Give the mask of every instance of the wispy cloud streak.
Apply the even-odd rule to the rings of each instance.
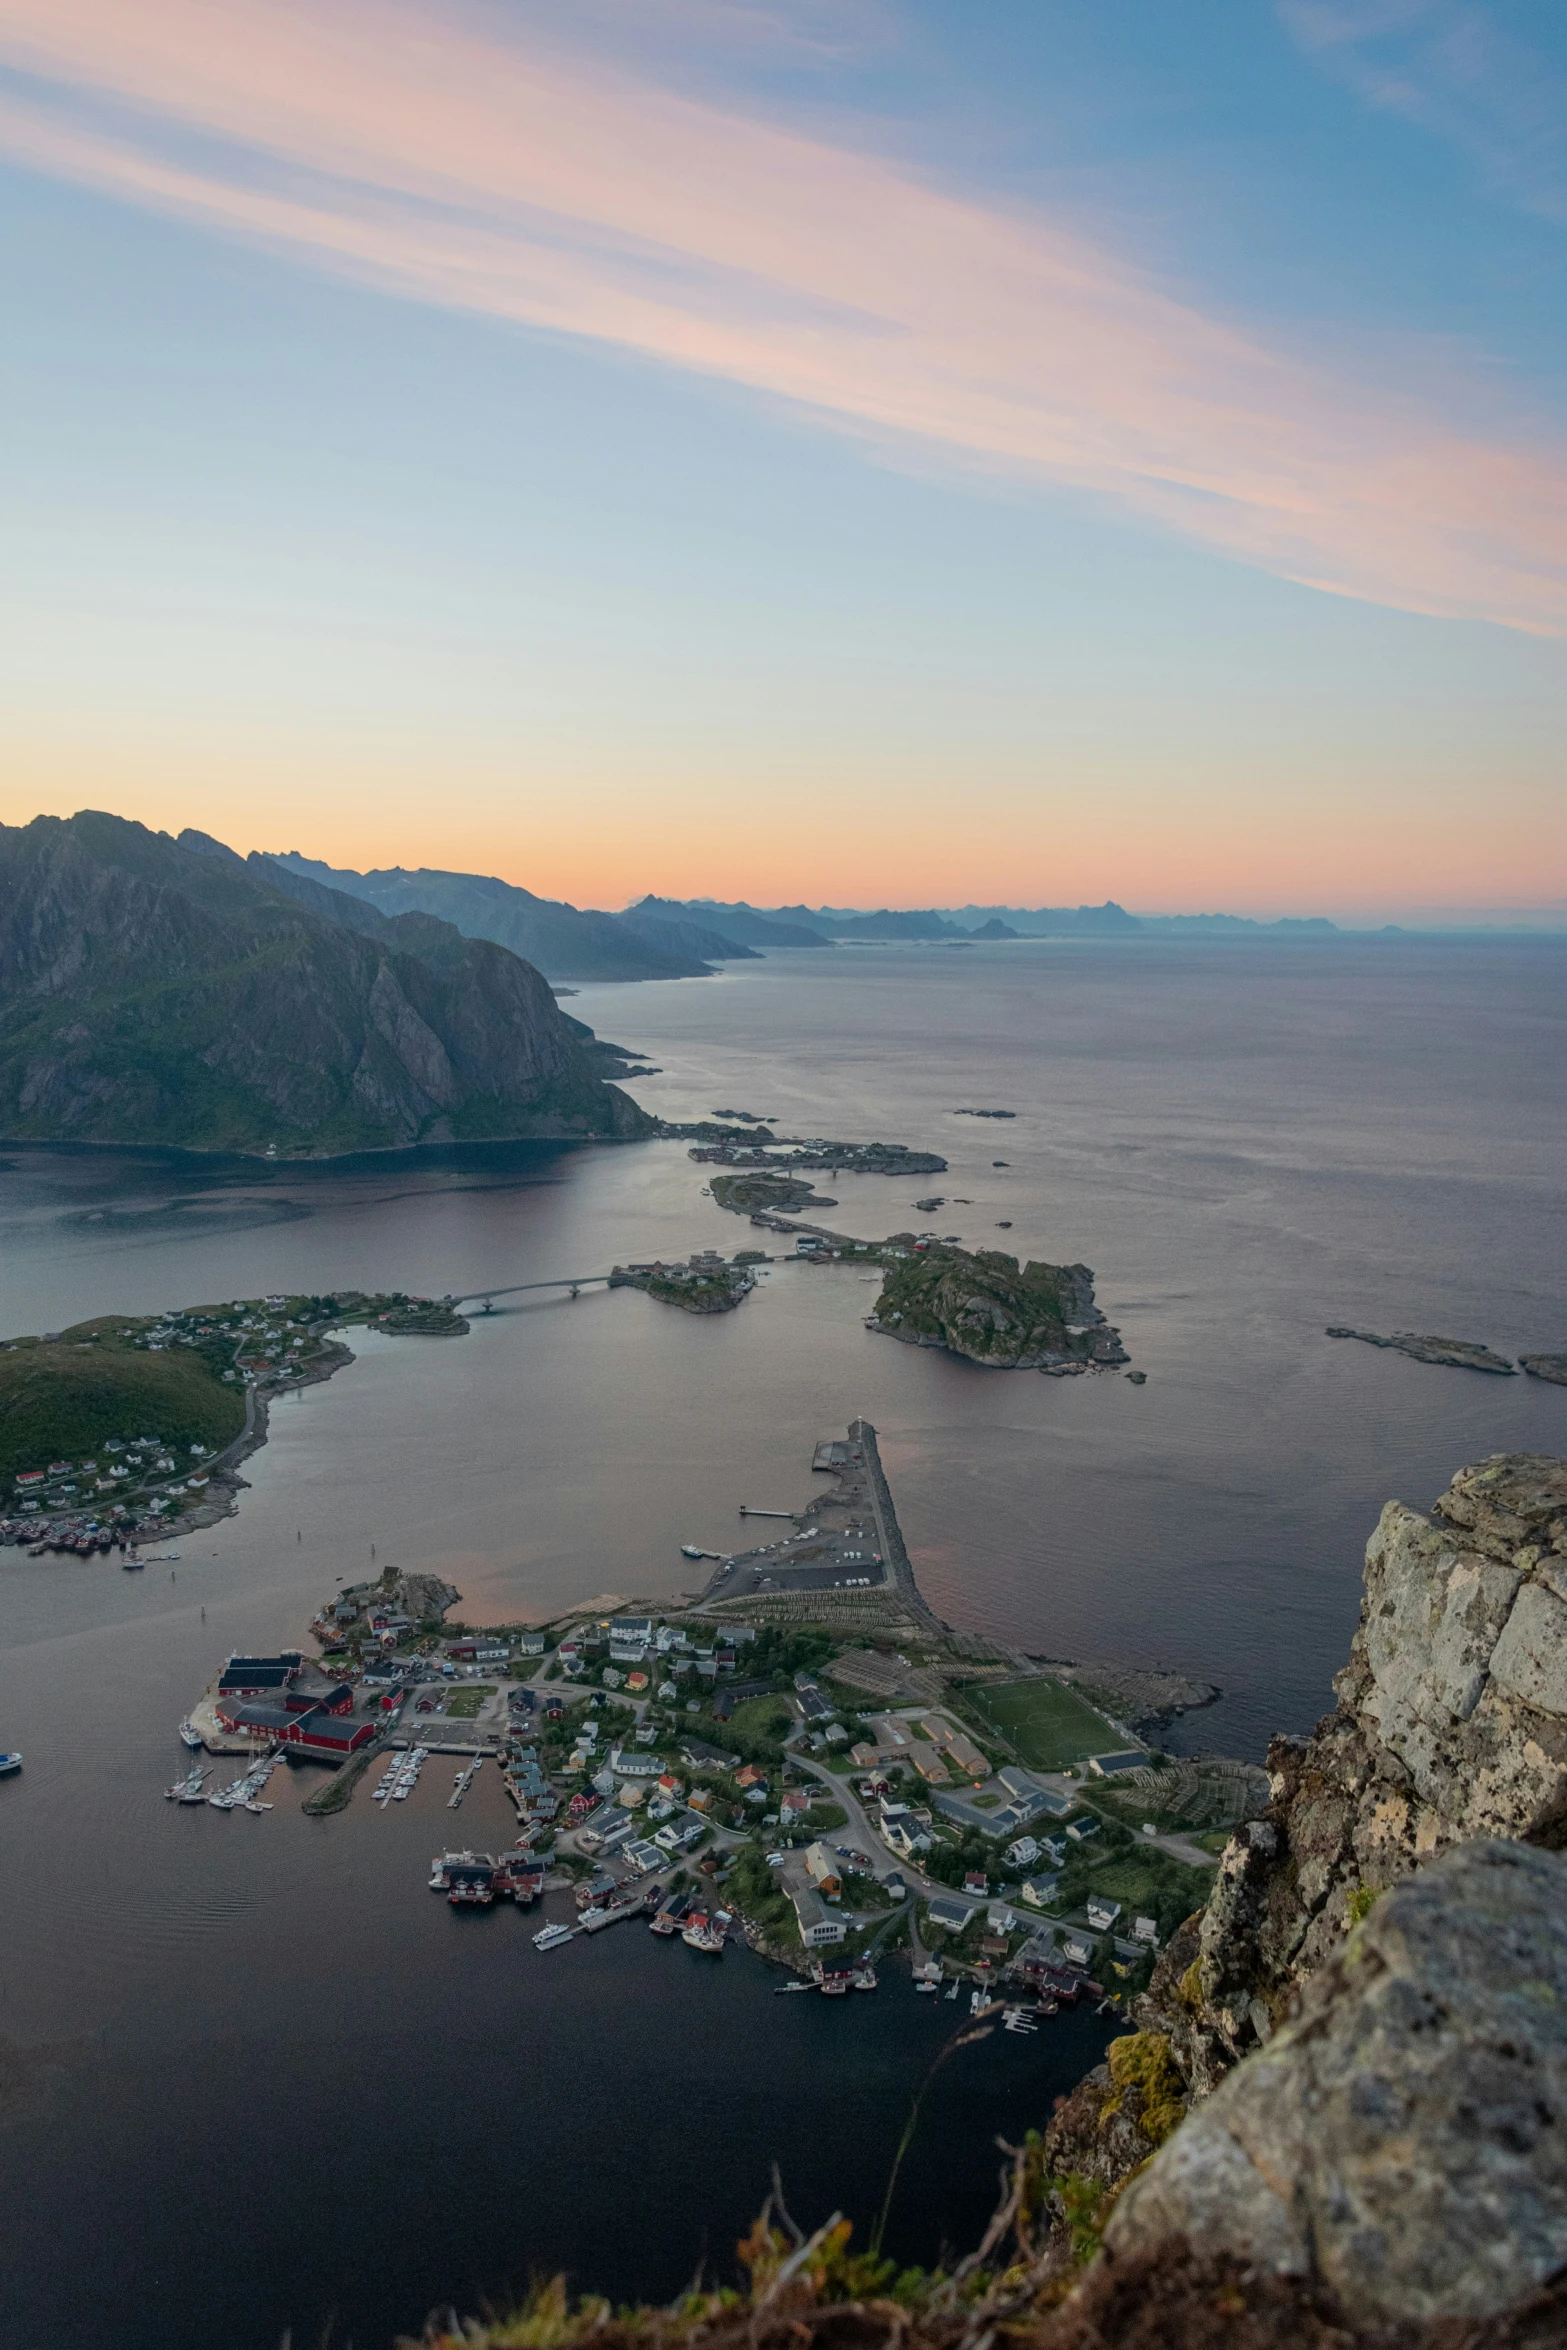
[[[1397,114],[1460,147],[1476,161],[1495,190],[1542,217],[1567,226],[1567,73],[1505,23],[1502,11],[1467,0],[1280,0],[1280,15],[1299,43],[1373,106]]]
[[[1532,631],[1567,632],[1567,451],[1451,428],[1422,404],[1338,380],[1165,290],[1110,250],[1048,218],[945,191],[876,156],[644,84],[518,33],[517,22],[401,0],[0,0],[0,60],[12,73],[0,110],[0,146],[18,161],[412,297],[619,347],[786,400],[891,446],[917,446],[1019,481],[1062,484],[1112,499],[1209,547],[1323,589],[1426,613],[1482,617]]]

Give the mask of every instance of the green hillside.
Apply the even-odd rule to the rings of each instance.
[[[22,1338],[0,1349],[0,1494],[9,1495],[16,1474],[61,1460],[77,1463],[114,1438],[127,1442],[154,1435],[172,1449],[200,1443],[214,1451],[230,1442],[244,1426],[244,1398],[238,1387],[224,1384],[211,1362],[194,1347],[153,1353],[134,1347],[129,1340],[146,1324],[109,1317],[77,1325],[51,1340]]]

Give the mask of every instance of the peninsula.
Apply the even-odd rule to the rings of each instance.
[[[19,1337],[0,1344],[0,1513],[0,1542],[73,1552],[135,1548],[142,1539],[208,1526],[237,1508],[240,1462],[266,1441],[268,1401],[276,1393],[325,1380],[355,1358],[332,1332],[360,1324],[390,1335],[457,1336],[470,1327],[449,1301],[349,1291],[330,1295],[242,1299],[149,1317],[104,1316],[40,1337]]]

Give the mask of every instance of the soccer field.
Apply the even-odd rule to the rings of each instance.
[[[1048,1771],[1080,1762],[1090,1754],[1107,1752],[1125,1745],[1108,1723],[1069,1686],[1045,1678],[980,1686],[969,1693],[978,1712],[1011,1740],[1023,1764]]]

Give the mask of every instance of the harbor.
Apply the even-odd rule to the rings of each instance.
[[[1158,1802],[1159,1775],[1125,1726],[1014,1655],[941,1625],[917,1588],[871,1423],[862,1418],[810,1448],[814,1494],[797,1510],[743,1499],[736,1516],[785,1529],[760,1549],[717,1557],[707,1590],[692,1600],[573,1610],[543,1626],[449,1626],[456,1586],[393,1568],[337,1588],[310,1624],[319,1651],[233,1652],[178,1729],[187,1751],[249,1749],[249,1767],[216,1792],[203,1759],[164,1791],[179,1807],[273,1809],[262,1792],[275,1770],[304,1771],[316,1784],[302,1808],[318,1818],[348,1809],[362,1780],[366,1810],[393,1817],[410,1804],[509,1816],[510,1843],[492,1834],[432,1858],[424,1878],[456,1914],[546,1910],[529,1939],[540,1956],[633,1922],[709,1961],[740,1945],[787,1977],[773,1989],[837,1999],[905,1982],[914,1996],[1000,2007],[1013,2043],[1085,2005],[1107,2018],[1125,2010],[1171,1927],[1200,1894],[1212,1856],[1145,1821],[1135,1859],[1124,1808]],[[1077,1758],[1066,1769],[1030,1769],[1017,1758],[1024,1728]]]

